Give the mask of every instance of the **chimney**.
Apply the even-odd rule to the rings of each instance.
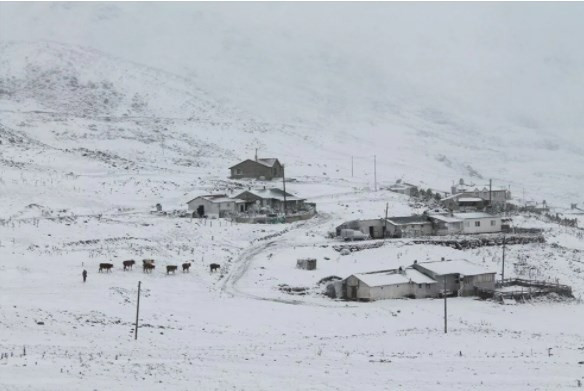
[[[445,261],[445,258],[443,257],[442,256],[441,261]]]

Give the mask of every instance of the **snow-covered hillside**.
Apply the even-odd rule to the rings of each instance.
[[[543,228],[547,243],[508,246],[506,276],[555,280],[574,286],[575,301],[544,300],[504,305],[467,298],[450,299],[449,334],[443,334],[441,300],[393,300],[371,303],[341,302],[323,297],[320,278],[409,265],[415,260],[462,257],[497,271],[502,270],[500,247],[463,250],[397,241],[346,256],[338,255],[326,233],[345,220],[392,215],[423,212],[405,196],[374,188],[373,159],[376,155],[378,186],[401,179],[445,192],[461,176],[482,185],[510,186],[514,199],[544,200],[561,212],[572,203],[584,204],[584,144],[581,115],[584,59],[579,48],[583,11],[582,5],[308,4],[0,3],[0,362],[0,388],[8,390],[247,389],[490,389],[551,390],[576,387],[584,365],[581,295],[584,291],[583,230],[561,226],[535,216],[515,216],[515,225]],[[319,214],[312,220],[285,225],[246,225],[220,219],[207,221],[150,213],[157,202],[167,211],[186,208],[185,202],[205,192],[235,192],[251,186],[280,186],[279,182],[228,180],[228,168],[257,150],[260,157],[277,157],[286,164],[287,190],[316,203]],[[155,258],[158,266],[153,274],[121,270],[121,260]],[[140,338],[134,342],[132,332],[138,280],[143,282]],[[191,273],[164,274],[164,266],[192,261]],[[296,258],[317,257],[317,271],[296,270]],[[292,295],[278,288],[284,285],[306,288],[307,295]],[[113,273],[97,273],[99,262],[113,262]],[[210,273],[210,262],[222,264],[220,272]],[[81,270],[89,270],[88,283],[81,282]]]

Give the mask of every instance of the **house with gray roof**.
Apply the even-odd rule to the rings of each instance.
[[[284,173],[282,165],[277,158],[258,158],[256,156],[255,160],[247,159],[229,168],[231,172],[231,178],[235,179],[252,178],[262,180],[271,180],[275,178],[282,178]]]
[[[401,268],[396,269],[354,274],[345,279],[342,283],[345,290],[344,297],[351,300],[371,301],[385,299],[414,298],[419,298],[436,297],[438,294],[438,285],[436,281],[413,268]]]
[[[277,188],[264,188],[262,189],[250,189],[239,194],[234,198],[244,200],[246,205],[245,210],[250,211],[259,211],[263,210],[277,212],[282,212],[286,211],[292,213],[304,209],[304,203],[305,199],[301,198]]]

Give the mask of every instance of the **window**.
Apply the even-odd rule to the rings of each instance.
[[[237,175],[241,175],[242,174],[242,170],[238,168],[238,169],[235,170],[235,171]]]
[[[475,227],[480,227],[480,221],[475,221]]]
[[[422,288],[422,284],[419,284],[419,288]]]
[[[495,226],[496,225],[496,221],[495,220],[491,220],[491,226]]]

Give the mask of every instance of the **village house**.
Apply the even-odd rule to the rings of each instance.
[[[445,208],[452,211],[475,211],[484,210],[489,202],[482,198],[468,195],[467,193],[457,193],[441,199],[440,204]]]
[[[390,217],[386,219],[387,235],[393,238],[427,236],[433,234],[433,228],[432,223],[427,216],[423,215],[419,216]]]
[[[511,199],[511,194],[509,190],[504,188],[484,186],[477,186],[473,184],[466,184],[462,178],[459,182],[451,187],[451,195],[462,194],[467,198],[475,197],[476,198],[480,198],[485,201],[487,205],[495,206],[500,208],[504,207],[507,201]]]
[[[342,281],[345,292],[343,296],[348,299],[354,300],[371,301],[384,299],[417,298],[435,297],[438,293],[437,282],[413,268],[399,269],[354,274]]]
[[[495,280],[496,272],[481,267],[466,260],[444,260],[444,257],[442,261],[432,262],[424,262],[420,263],[416,262],[411,266],[426,276],[436,281],[441,291],[445,289],[447,294],[455,294],[459,296],[471,296],[476,294],[476,288],[491,289],[495,289]]]
[[[263,211],[268,213],[272,212],[281,213],[285,211],[289,213],[294,213],[305,209],[305,199],[301,198],[277,188],[262,189],[246,190],[234,197],[245,201],[245,210],[253,212],[261,212]]]
[[[461,233],[466,234],[495,233],[502,232],[502,217],[498,215],[482,212],[471,212],[467,213],[453,213],[451,217],[462,221],[462,228]]]
[[[224,194],[217,194],[213,195],[205,195],[197,197],[187,202],[188,210],[192,212],[192,216],[195,217],[223,218],[245,210],[245,201],[237,198],[231,198]]]
[[[282,178],[284,174],[284,170],[282,165],[277,158],[257,158],[256,154],[255,160],[247,159],[229,168],[231,171],[231,179],[253,178],[261,180],[271,180],[274,178]]]

